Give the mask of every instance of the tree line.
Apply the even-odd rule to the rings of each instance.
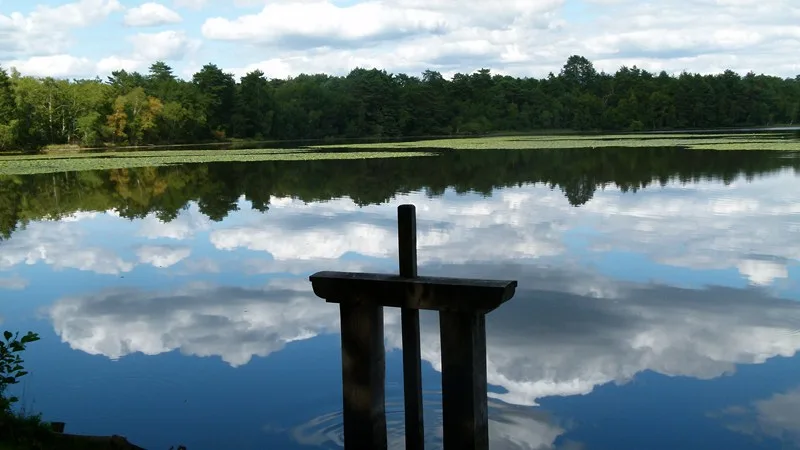
[[[475,192],[490,196],[495,189],[533,183],[561,191],[572,206],[580,206],[591,200],[597,189],[613,186],[626,192],[669,183],[698,183],[716,179],[728,184],[740,176],[750,178],[788,168],[800,173],[800,159],[786,158],[771,152],[743,151],[708,152],[671,148],[607,148],[600,152],[589,149],[567,149],[530,151],[496,150],[489,152],[446,151],[436,158],[397,158],[352,160],[284,161],[186,165],[0,177],[0,240],[11,237],[14,231],[32,221],[62,218],[79,211],[116,211],[120,216],[133,220],[151,214],[166,222],[171,221],[192,202],[213,221],[220,221],[239,207],[239,199],[243,196],[256,211],[268,212],[271,198],[290,197],[312,202],[348,197],[360,206],[386,203],[399,193],[423,191],[430,197],[441,196],[448,188],[460,193]]]
[[[439,72],[427,70],[418,77],[358,67],[345,76],[314,74],[273,80],[257,69],[238,79],[211,63],[204,66],[188,80],[179,79],[165,62],[154,62],[147,73],[116,71],[106,78],[71,80],[25,76],[16,71],[0,68],[0,150],[39,149],[48,145],[74,144],[84,146],[197,143],[231,139],[280,140],[340,138],[392,138],[549,130],[647,130],[761,126],[796,123],[800,112],[800,76],[787,78],[749,73],[743,76],[729,70],[715,75],[652,73],[635,67],[622,67],[613,74],[597,71],[588,59],[574,54],[558,72],[541,79],[497,75],[486,69],[445,79]]]

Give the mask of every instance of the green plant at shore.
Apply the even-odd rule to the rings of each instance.
[[[51,431],[49,424],[42,422],[40,414],[33,415],[13,411],[13,405],[20,401],[18,397],[6,394],[8,387],[19,383],[21,378],[28,374],[24,367],[24,361],[21,355],[26,349],[28,344],[40,340],[37,333],[29,332],[20,337],[19,333],[5,331],[0,342],[0,444],[2,449],[9,448],[43,448],[40,443]]]
[[[21,355],[30,343],[40,340],[39,335],[30,331],[23,336],[6,330],[0,342],[0,450],[95,450],[118,449],[145,450],[134,445],[121,436],[101,437],[64,434],[60,431],[56,433],[50,423],[42,421],[41,414],[31,414],[14,411],[13,407],[15,403],[19,402],[19,398],[7,394],[8,387],[19,383],[20,379],[29,373],[24,369],[24,361]],[[182,444],[178,449],[187,449]]]
[[[16,333],[5,331],[3,335],[3,339],[0,343],[0,408],[3,412],[10,413],[12,406],[20,400],[14,396],[7,396],[6,391],[9,386],[19,383],[20,378],[28,374],[23,365],[24,361],[20,355],[26,348],[27,344],[40,340],[38,334],[30,332],[21,337]]]
[[[63,435],[55,433],[50,423],[43,421],[41,414],[31,414],[23,410],[15,411],[14,405],[20,401],[18,397],[8,394],[7,390],[12,385],[18,384],[23,376],[28,374],[24,367],[24,360],[21,354],[27,349],[27,345],[40,340],[39,335],[30,331],[21,336],[19,332],[15,333],[5,331],[0,342],[0,450],[63,449],[67,450],[111,448],[102,444],[86,443],[75,440],[71,441],[63,439]]]

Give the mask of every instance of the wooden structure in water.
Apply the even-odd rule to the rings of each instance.
[[[342,356],[344,443],[346,450],[383,450],[387,448],[387,434],[385,410],[385,357],[383,307],[401,308],[404,381],[406,450],[424,450],[419,313],[421,309],[439,311],[442,372],[443,442],[445,450],[488,450],[488,410],[485,315],[513,297],[518,282],[513,281],[426,277],[417,275],[415,205],[400,205],[398,211],[399,275],[322,271],[309,277],[315,294],[328,302],[340,304]]]
[[[52,432],[41,437],[43,448],[58,448],[56,449],[71,448],[91,449],[98,450],[102,449],[117,450],[146,450],[143,448],[135,445],[129,442],[125,437],[117,435],[107,436],[98,436],[67,434],[64,432],[66,425],[64,422],[49,422]],[[179,446],[177,450],[186,450],[185,446]]]

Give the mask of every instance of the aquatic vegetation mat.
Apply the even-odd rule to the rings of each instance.
[[[637,148],[668,147],[679,147],[698,150],[763,150],[800,151],[800,140],[781,134],[638,134],[616,135],[566,136],[513,136],[441,139],[407,142],[375,143],[359,143],[336,146],[353,149],[373,149],[390,148],[396,150],[422,148],[430,149],[467,150],[494,149],[514,150],[535,149],[556,149],[624,147]],[[319,145],[312,148],[325,149],[329,146]]]
[[[197,163],[225,162],[338,160],[433,156],[445,151],[472,150],[506,150],[636,148],[684,148],[694,150],[764,150],[800,152],[800,140],[796,136],[776,133],[732,134],[652,134],[572,135],[542,135],[436,139],[404,142],[362,143],[311,146],[298,148],[144,150],[49,153],[32,155],[14,154],[0,156],[0,175],[17,175],[88,170],[101,170]]]
[[[152,167],[181,164],[223,162],[276,161],[344,160],[357,159],[411,157],[431,156],[436,153],[417,151],[332,151],[322,151],[315,149],[247,149],[243,150],[186,150],[103,152],[88,152],[65,154],[19,155],[0,156],[0,175],[19,175],[58,172],[93,170],[103,170],[142,167]]]

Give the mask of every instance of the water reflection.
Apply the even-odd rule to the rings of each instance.
[[[601,151],[590,149],[572,149],[521,151],[490,150],[486,151],[446,152],[437,158],[398,158],[366,160],[200,164],[172,167],[126,169],[26,176],[0,176],[0,236],[7,238],[20,226],[35,220],[66,217],[81,211],[113,211],[125,218],[141,218],[151,213],[163,221],[173,220],[190,201],[195,201],[203,214],[217,222],[239,208],[238,199],[243,195],[256,211],[267,212],[273,199],[290,196],[309,202],[349,197],[359,206],[384,203],[401,192],[422,191],[437,197],[450,187],[460,193],[472,191],[490,195],[496,188],[517,186],[523,183],[540,183],[558,191],[573,206],[585,205],[600,190],[611,187],[627,192],[658,185],[719,180],[726,184],[738,178],[751,179],[785,169],[800,170],[800,160],[793,154],[751,151],[704,152],[667,148],[616,149],[608,148]]]
[[[491,396],[513,405],[534,405],[544,397],[584,395],[607,383],[625,384],[644,371],[708,380],[733,373],[740,364],[760,364],[775,356],[793,357],[800,346],[800,303],[771,297],[761,290],[714,287],[698,290],[643,283],[623,283],[585,271],[518,265],[474,265],[437,267],[434,273],[470,276],[509,277],[524,280],[514,303],[493,312],[488,321],[488,382],[502,389]],[[132,289],[113,290],[59,300],[47,311],[57,334],[74,349],[115,359],[136,352],[153,355],[179,349],[182,355],[217,356],[234,368],[246,364],[255,356],[265,356],[282,349],[287,343],[337,331],[338,313],[334,305],[321,304],[299,279],[271,281],[267,287],[255,289],[194,284],[173,290],[152,292]],[[492,442],[506,442],[502,448],[548,448],[562,429],[536,420],[542,410],[492,410]],[[300,442],[337,443],[340,418],[334,414],[292,432]],[[437,323],[433,314],[422,314],[422,356],[438,372],[440,355]],[[401,338],[397,311],[386,310],[388,350],[400,348]],[[402,431],[399,397],[389,424],[396,438]],[[428,428],[439,414],[437,410],[429,416]],[[431,442],[439,442],[434,428]]]
[[[16,275],[11,275],[13,276],[0,277],[0,289],[21,290],[25,289],[28,285],[29,281]]]
[[[268,253],[276,260],[291,261],[338,258],[348,252],[375,258],[394,258],[394,248],[385,244],[395,240],[394,205],[401,202],[417,203],[419,210],[419,258],[422,263],[516,260],[566,256],[614,266],[625,262],[622,253],[638,254],[656,263],[701,270],[734,269],[755,285],[769,285],[774,281],[787,278],[789,267],[797,261],[799,254],[800,206],[792,194],[800,185],[800,180],[790,173],[781,173],[755,183],[738,180],[728,185],[670,186],[642,195],[620,195],[619,191],[608,189],[578,210],[571,207],[558,195],[543,187],[529,186],[496,190],[492,197],[444,195],[430,200],[421,195],[398,195],[393,203],[376,206],[364,212],[348,198],[313,204],[287,199],[274,199],[272,213],[265,215],[242,211],[235,225],[222,224],[209,233],[211,243],[219,250],[244,249]]]
[[[154,355],[179,349],[183,354],[201,356],[218,356],[234,368],[246,364],[255,356],[266,356],[281,349],[289,342],[311,338],[323,332],[329,333],[338,331],[338,311],[334,305],[322,304],[310,293],[306,281],[299,279],[273,280],[263,288],[246,288],[230,286],[214,286],[199,281],[169,291],[152,291],[136,288],[107,289],[93,294],[65,298],[57,301],[47,312],[58,335],[73,348],[87,353],[116,359],[135,352]]]
[[[324,165],[226,164],[20,178],[12,191],[0,191],[0,217],[7,239],[0,241],[0,291],[6,323],[46,333],[39,350],[31,349],[32,385],[44,409],[69,422],[75,432],[120,433],[147,447],[168,448],[178,436],[193,450],[234,446],[238,448],[318,446],[332,449],[341,445],[338,309],[313,296],[306,276],[318,270],[396,271],[396,204],[417,204],[421,274],[520,280],[514,300],[491,314],[487,320],[492,449],[658,448],[669,442],[684,448],[709,448],[670,440],[657,430],[665,420],[674,426],[672,438],[692,433],[739,448],[772,448],[776,437],[797,446],[797,425],[789,415],[796,403],[800,318],[797,260],[800,255],[797,160],[754,152],[694,156],[674,150],[601,152],[503,152],[491,160],[484,151],[445,155],[435,163],[374,161]],[[436,316],[422,313],[422,348],[428,437],[433,449],[440,443],[439,344]],[[386,310],[387,395],[392,445],[402,446],[399,312]],[[86,409],[113,397],[126,407],[110,410],[126,420],[108,423]],[[719,392],[719,397],[690,395],[701,383],[703,393]],[[628,421],[634,423],[641,441],[631,441]],[[78,398],[64,386],[82,386]],[[171,414],[156,412],[169,404]]]
[[[22,264],[29,265],[44,263],[56,269],[74,269],[108,275],[130,272],[136,264],[119,256],[115,250],[103,242],[91,242],[90,233],[75,222],[91,220],[95,216],[76,213],[61,221],[47,221],[31,223],[11,239],[0,243],[0,270],[8,270]]]
[[[576,450],[582,447],[571,440],[557,446],[555,440],[565,432],[564,424],[559,424],[557,419],[543,410],[520,407],[490,400],[489,405],[489,436],[491,448],[495,450],[544,450],[549,449]],[[296,442],[303,445],[330,448],[343,447],[343,433],[341,413],[335,412],[315,418],[306,423],[294,428],[290,432]],[[425,422],[425,448],[442,448],[442,435],[441,394],[436,395],[428,395],[423,402]],[[400,450],[405,448],[402,400],[388,397],[386,406],[387,418],[388,448]]]
[[[595,386],[613,381],[626,381],[645,369],[665,374],[712,378],[733,370],[736,363],[760,363],[773,356],[792,356],[800,346],[800,302],[770,297],[761,290],[712,287],[701,289],[685,289],[662,285],[616,281],[589,271],[518,265],[471,265],[438,267],[428,273],[520,279],[520,285],[513,305],[495,312],[488,318],[488,381],[507,390],[496,397],[512,404],[531,405],[544,396],[586,394]],[[303,279],[276,279],[263,288],[216,286],[195,282],[176,289],[151,291],[135,288],[117,288],[58,300],[47,312],[58,335],[73,348],[115,359],[136,352],[152,355],[178,349],[185,354],[220,357],[233,366],[245,364],[254,356],[265,356],[282,348],[287,343],[338,330],[338,310],[314,297]],[[434,315],[423,314],[423,358],[439,369],[438,323]],[[399,315],[395,310],[386,310],[387,337],[389,348],[400,348]]]
[[[487,318],[488,354],[488,378],[490,383],[502,387],[505,392],[492,395],[506,402],[521,405],[534,405],[543,397],[585,394],[608,382],[625,383],[641,372],[650,371],[670,376],[680,375],[703,379],[713,378],[734,371],[737,364],[757,364],[776,356],[793,356],[800,346],[800,335],[794,332],[800,325],[800,302],[770,297],[761,290],[712,287],[701,289],[686,289],[652,283],[619,282],[588,271],[573,271],[512,265],[482,266],[474,265],[441,270],[436,273],[483,274],[497,279],[501,276],[521,280],[514,305],[494,312]],[[439,370],[438,330],[436,318],[427,314],[423,320],[423,356]],[[389,345],[400,348],[399,325],[389,329]]]
[[[731,430],[757,438],[770,437],[780,439],[786,446],[800,446],[800,405],[800,386],[786,392],[776,393],[768,398],[756,401],[750,405],[742,406],[731,406],[718,412],[708,413],[712,417],[717,418],[724,423]]]

